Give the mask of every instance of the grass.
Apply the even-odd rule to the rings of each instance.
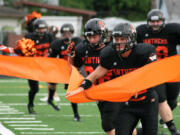
[[[65,99],[65,92],[63,84],[58,84],[57,92],[61,99],[60,103],[61,109],[60,111],[56,111],[50,106],[46,103],[39,101],[40,98],[45,96],[47,92],[47,84],[43,82],[40,82],[40,90],[35,99],[35,109],[38,115],[34,116],[28,114],[26,106],[27,104],[28,98],[27,94],[29,89],[27,82],[27,80],[23,79],[10,78],[4,79],[0,78],[0,113],[5,112],[1,109],[1,105],[7,105],[11,108],[23,113],[25,114],[0,114],[0,121],[4,126],[12,131],[16,135],[26,135],[30,134],[35,135],[35,134],[42,135],[52,135],[56,134],[69,135],[80,135],[78,134],[87,135],[87,134],[94,135],[106,135],[101,128],[101,124],[99,112],[96,103],[87,103],[79,104],[79,112],[82,118],[82,122],[77,122],[73,121],[73,115],[71,106],[69,101]],[[28,121],[26,120],[4,120],[1,118],[34,118],[36,119],[31,121],[43,121],[39,124],[48,125],[47,127],[30,127],[32,126],[24,127],[12,127],[10,123],[6,122],[15,121]],[[174,112],[174,119],[177,126],[180,130],[180,114],[179,116],[180,109],[179,105]],[[167,129],[165,129],[159,126],[159,135],[170,135]],[[17,128],[31,128],[44,128],[46,129],[40,130],[27,129],[21,130]],[[27,120],[30,121],[32,120]]]

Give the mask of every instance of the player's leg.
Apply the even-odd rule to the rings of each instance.
[[[40,98],[40,101],[45,102],[49,101],[48,100],[49,95],[50,91],[49,88],[47,91],[48,93],[49,94],[44,97]],[[60,100],[60,97],[59,97],[57,92],[55,91],[53,99],[57,102],[61,101]]]
[[[74,116],[74,121],[80,122],[81,120],[80,116],[78,112],[78,105],[76,103],[72,103],[71,101],[71,104]],[[65,90],[69,89],[68,88],[68,84],[65,84],[64,87]]]
[[[48,87],[49,92],[48,101],[47,100],[48,104],[50,104],[55,110],[59,111],[60,109],[56,102],[55,102],[53,98],[54,98],[54,94],[56,91],[56,85],[58,84],[54,83],[50,83],[49,82]]]
[[[115,131],[116,135],[132,135],[133,131],[137,124],[139,119],[138,116],[137,117],[134,113],[134,108],[131,108],[127,103],[124,108],[120,111],[119,112],[116,122],[116,129],[115,127],[116,133]]]
[[[176,83],[166,83],[166,85],[167,99],[168,103],[172,111],[173,110],[176,108],[177,104],[177,100],[179,95],[180,89],[180,83],[178,82]]]
[[[136,128],[133,130],[133,134],[131,135],[143,135],[141,126],[140,128]]]
[[[156,87],[159,99],[159,113],[161,117],[160,123],[162,124],[166,124],[166,125],[171,133],[173,135],[180,135],[179,131],[177,129],[173,119],[172,111],[168,103],[167,104],[167,99],[170,93],[168,93],[167,88],[167,84],[162,84]],[[174,108],[176,106],[176,102],[174,102],[173,104]],[[173,97],[177,97],[175,94],[174,96],[171,92],[172,96]],[[179,92],[177,91],[176,90],[176,86],[175,89],[176,92],[175,93]],[[175,99],[174,101],[176,101]],[[172,93],[172,90],[171,91]]]
[[[103,129],[106,133],[108,135],[115,135],[115,121],[117,117],[119,109],[121,108],[119,107],[121,107],[125,104],[113,102],[109,102],[103,101],[105,102],[98,102],[98,107],[100,112],[101,118],[101,124]]]
[[[158,96],[156,92],[154,90],[152,93],[151,91],[151,96],[141,108],[143,108],[143,109],[140,114],[141,121],[142,125],[142,129],[143,135],[157,135],[158,133]]]
[[[80,115],[79,115],[78,111],[78,107],[77,103],[72,103],[71,101],[71,104],[74,116],[74,121],[78,121],[77,122],[81,121]]]
[[[169,105],[172,111],[173,110],[176,108],[177,104],[177,99],[179,95],[180,88],[179,85],[180,87],[179,83],[166,83],[166,84],[167,100]],[[180,133],[177,129],[173,120],[173,119],[170,120],[165,122],[168,127],[168,128],[172,135],[180,135]]]
[[[36,112],[34,110],[34,99],[36,94],[39,90],[39,85],[38,87],[39,83],[40,82],[33,80],[28,80],[28,84],[30,88],[28,95],[28,106],[27,104],[28,112],[31,114],[36,114]]]

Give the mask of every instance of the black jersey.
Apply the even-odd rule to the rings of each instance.
[[[28,34],[24,37],[32,40],[35,42],[35,48],[37,49],[37,53],[36,56],[47,57],[48,53],[48,51],[50,44],[53,40],[54,39],[52,35],[50,33],[46,33],[43,37],[44,38],[40,38],[39,35],[38,37],[36,33],[30,33]]]
[[[176,23],[168,23],[170,24],[166,24],[164,28],[159,32],[157,33],[153,33],[152,29],[145,24],[143,25],[138,26],[136,30],[137,30],[137,42],[140,43],[146,43],[154,45],[156,48],[157,53],[158,57],[158,59],[161,59],[170,56],[176,55],[177,53],[176,47],[179,43],[180,45],[180,24]]]
[[[84,65],[84,69],[87,76],[88,75],[94,71],[97,67],[99,64],[99,59],[100,51],[102,50],[96,50],[92,49],[88,43],[85,40],[79,44],[76,48],[75,50],[76,54],[74,58],[74,65],[79,68],[80,67],[83,65]],[[94,83],[97,84],[98,84],[108,80],[110,80],[111,76],[112,76],[111,72],[108,72],[107,75],[99,79]]]
[[[63,40],[59,39],[57,39],[53,41],[50,45],[49,53],[49,57],[53,57],[62,58],[66,60],[68,59],[67,50],[68,45],[63,42]],[[74,37],[73,39],[72,37],[72,42],[76,43],[75,44],[75,46],[81,42],[82,42],[82,39],[78,38],[79,37]]]
[[[112,71],[112,78],[117,78],[115,77],[121,76],[135,70],[136,69],[141,67],[151,62],[156,60],[157,59],[156,54],[155,48],[151,45],[143,44],[138,44],[133,47],[132,51],[128,57],[126,58],[124,58],[118,55],[117,51],[111,46],[108,46],[103,49],[100,54],[100,65],[105,68]],[[138,97],[142,97],[143,94],[147,92],[147,90],[145,90],[140,92],[142,95]]]

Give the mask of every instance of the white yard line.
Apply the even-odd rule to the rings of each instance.
[[[27,106],[27,103],[6,103],[6,105],[11,106]],[[97,106],[96,103],[83,103],[81,104],[77,104],[80,106]],[[60,101],[59,105],[64,106],[69,106],[72,104],[68,103],[61,103]],[[35,104],[41,106],[48,105],[46,102],[42,103],[38,102],[40,103],[37,103]]]
[[[42,121],[4,121],[4,123],[42,123]]]
[[[34,118],[37,117],[35,115],[31,115],[27,114],[29,115],[26,114],[21,116],[25,117],[29,117]]]
[[[0,113],[8,112],[7,113],[11,112],[12,114],[12,112],[15,113],[19,112],[19,111],[15,109],[13,110],[14,109],[9,110],[5,109],[5,111],[3,108],[1,111],[0,109]]]
[[[37,135],[56,135],[61,134],[66,135],[64,134],[73,135],[89,135],[98,134],[102,135],[106,133],[103,132],[21,132],[21,134]]]
[[[19,83],[17,82],[21,83],[23,82],[27,83],[27,80],[19,79],[0,79],[0,83],[11,83],[9,82],[14,83]]]
[[[2,104],[0,104],[0,108],[10,108],[12,107]]]
[[[35,120],[35,118],[17,118],[13,117],[15,118],[0,118],[0,120]]]
[[[0,111],[15,111],[16,113],[17,110],[13,108],[2,108],[0,107],[1,108]]]
[[[16,130],[34,130],[32,131],[36,130],[41,131],[39,130],[46,131],[51,131],[55,129],[53,128],[13,128]]]
[[[27,106],[27,103],[6,103],[6,105],[13,106]],[[44,103],[37,103],[35,104],[41,106],[48,105],[46,102]],[[60,103],[60,105],[65,106],[69,106],[71,104],[69,103]]]
[[[0,124],[0,134],[3,135],[16,135],[14,133],[2,125],[1,121]]]
[[[20,124],[11,124],[7,126],[16,127],[48,127],[48,125],[38,124],[24,124],[26,125]]]
[[[24,112],[11,112],[1,113],[0,111],[0,115],[9,114],[24,114]]]
[[[18,93],[20,94],[14,93],[4,93],[2,94],[1,92],[0,96],[4,96],[2,97],[7,96],[28,96],[28,93]],[[36,97],[37,96],[47,96],[47,93],[37,93]],[[57,95],[61,96],[65,96],[65,93],[60,93]]]

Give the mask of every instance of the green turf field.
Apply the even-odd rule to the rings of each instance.
[[[97,108],[96,103],[87,103],[79,104],[79,112],[81,116],[82,122],[77,122],[73,121],[73,115],[71,107],[69,101],[65,99],[65,91],[62,84],[58,84],[58,89],[57,91],[62,101],[59,102],[61,109],[60,111],[55,111],[51,106],[46,103],[39,100],[40,98],[45,96],[47,92],[47,84],[43,82],[40,83],[40,90],[36,97],[35,102],[35,109],[38,115],[29,115],[26,108],[28,97],[27,98],[28,89],[27,80],[23,79],[17,79],[13,78],[9,79],[2,79],[1,77],[0,82],[0,130],[4,128],[5,128],[4,132],[9,129],[13,133],[16,135],[105,135],[101,127],[100,120],[100,116]],[[180,130],[180,107],[178,106],[174,113],[174,117],[176,125]],[[168,131],[160,126],[159,129],[159,135],[170,135]],[[8,134],[3,134],[4,135],[11,135],[10,133]],[[3,133],[0,131],[0,135]],[[3,128],[2,127],[3,124]]]

